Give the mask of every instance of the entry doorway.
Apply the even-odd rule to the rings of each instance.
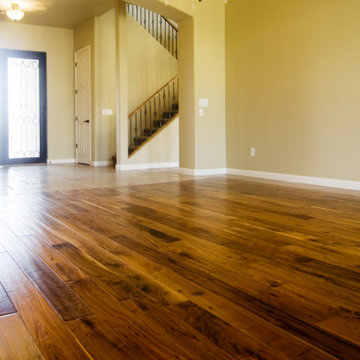
[[[46,53],[40,52],[0,49],[0,165],[42,163],[46,163],[47,159],[47,99],[46,66]]]
[[[92,109],[91,98],[91,49],[89,45],[75,53],[75,103],[76,135],[76,155],[77,163],[90,165],[91,161],[91,113]]]

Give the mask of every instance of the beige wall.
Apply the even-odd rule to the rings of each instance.
[[[179,120],[177,117],[172,123],[168,125],[164,128],[151,140],[142,148],[137,152],[129,159],[125,165],[148,164],[173,164],[178,163],[179,159]]]
[[[71,30],[19,24],[0,22],[0,47],[12,49],[38,51],[47,53],[47,84],[48,92],[47,96],[48,112],[48,159],[53,160],[74,159],[74,118],[73,86],[74,82],[73,69],[73,31]]]
[[[132,111],[178,74],[178,61],[156,40],[149,34],[129,15],[127,17],[127,48],[128,70],[128,112]],[[158,134],[138,152],[128,159],[127,164],[171,163],[179,161],[179,124],[177,119],[159,134]]]
[[[116,121],[115,112],[116,108],[115,104],[116,98],[116,53],[115,30],[115,11],[114,9],[95,19],[95,98],[94,108],[95,114],[95,161],[100,162],[105,162],[111,160],[112,156],[116,154]],[[114,115],[103,115],[103,109],[112,109]]]
[[[153,94],[178,74],[178,61],[152,36],[129,15],[127,17],[127,45],[128,67],[128,112],[132,111],[149,98]]]
[[[110,160],[112,156],[116,154],[116,111],[120,111],[116,106],[116,33],[115,8],[95,19],[93,28],[91,20],[81,27],[81,31],[75,31],[75,38],[85,39],[80,46],[84,46],[92,41],[91,35],[94,30],[94,118],[93,122],[94,154],[93,161],[100,162],[105,162]],[[169,80],[177,74],[177,61],[156,41],[140,26],[131,17],[125,16],[126,40],[122,42],[123,49],[121,55],[129,65],[126,69],[126,84],[129,84],[125,96],[127,105],[125,111],[126,113],[139,105]],[[178,161],[178,121],[174,122],[164,131],[145,146],[129,160],[127,154],[127,119],[124,127],[123,136],[126,148],[123,164],[131,165],[136,164],[174,162]],[[113,109],[113,115],[102,115],[103,108]]]
[[[180,102],[180,166],[184,168],[197,169],[225,168],[226,164],[225,121],[225,6],[223,1],[204,1],[192,10],[192,1],[172,0],[169,7],[164,5],[164,0],[133,0],[132,2],[156,11],[173,19],[179,23],[179,45],[180,99],[188,99]],[[198,98],[209,98],[209,106],[203,118],[198,115]],[[123,152],[125,148],[121,147],[118,151]]]
[[[117,36],[117,69],[118,83],[117,94],[118,100],[116,105],[118,121],[117,130],[118,139],[117,146],[118,165],[126,166],[140,164],[151,164],[177,162],[179,158],[178,131],[179,124],[177,120],[157,135],[133,156],[128,159],[128,113],[138,106],[177,74],[177,67],[176,60],[140,26],[126,14],[125,2],[119,1],[116,8],[117,20],[116,28]]]
[[[227,52],[227,145],[228,167],[234,168],[360,181],[359,151],[360,115],[360,24],[359,20],[360,4],[358,0],[238,0],[229,2],[226,14]],[[257,153],[255,159],[249,156],[250,146],[256,147]]]

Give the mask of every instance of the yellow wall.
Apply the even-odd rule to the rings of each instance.
[[[236,0],[229,2],[226,13],[227,57],[227,152],[229,168],[243,169],[360,181],[359,151],[360,115],[360,49],[359,45],[360,31],[360,2],[355,0]],[[252,145],[258,151],[255,158],[249,157],[249,149]]]
[[[71,30],[19,24],[0,22],[0,47],[12,49],[38,51],[47,53],[47,82],[48,92],[47,96],[48,108],[48,160],[69,160],[74,159],[74,115],[73,86],[74,82],[73,69],[73,31]]]
[[[75,50],[92,44],[93,54],[92,66],[93,72],[93,152],[92,161],[103,163],[110,160],[116,153],[116,35],[115,8],[100,16],[90,20],[75,29]],[[126,73],[128,84],[126,96],[128,105],[126,111],[131,110],[139,105],[169,80],[177,74],[177,61],[155,40],[139,25],[127,15],[126,20],[126,29],[127,37],[122,54],[126,58],[129,65]],[[175,121],[168,129],[157,136],[131,159],[126,159],[126,163],[131,164],[174,162],[178,161],[178,122]],[[103,115],[102,109],[113,109],[113,115]]]
[[[110,161],[113,155],[116,155],[116,120],[115,115],[116,79],[116,54],[115,31],[115,11],[114,9],[95,19],[95,105],[95,161],[102,162]],[[102,109],[112,109],[114,115],[103,115]]]
[[[132,111],[149,98],[153,94],[178,74],[178,62],[162,45],[129,15],[127,17],[127,45],[128,67],[128,111]]]
[[[177,21],[179,26],[179,50],[180,99],[188,99],[180,102],[180,164],[181,168],[198,169],[205,169],[224,168],[226,164],[225,121],[225,6],[223,1],[219,0],[204,1],[192,10],[192,1],[172,0],[169,7],[164,5],[164,0],[131,0],[136,4],[145,6]],[[198,115],[198,98],[209,98],[209,106],[203,118]],[[120,153],[125,151],[124,147],[120,147]]]
[[[154,38],[143,29],[129,14],[127,17],[127,46],[128,68],[128,112],[132,111],[145,101],[158,90],[178,74],[178,61]],[[127,161],[127,164],[171,163],[179,161],[179,124],[177,119],[163,131],[155,137],[138,152]]]

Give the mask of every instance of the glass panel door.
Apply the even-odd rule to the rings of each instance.
[[[46,161],[46,59],[45,54],[41,53],[19,51],[1,50],[1,78],[2,90],[1,96],[3,100],[1,102],[1,130],[0,163],[7,164],[37,163]]]

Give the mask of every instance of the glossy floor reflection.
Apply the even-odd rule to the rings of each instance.
[[[360,359],[360,195],[355,192],[342,192],[323,188],[297,187],[230,176],[196,178],[179,175],[178,170],[146,171],[118,173],[111,168],[90,168],[83,165],[17,167],[0,169],[0,359],[204,359],[208,360],[245,359],[294,359],[301,360]]]

